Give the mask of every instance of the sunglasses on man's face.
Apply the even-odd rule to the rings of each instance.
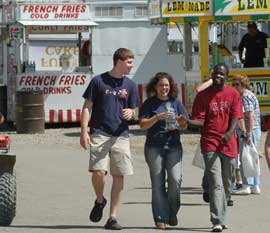
[[[232,85],[233,87],[238,86],[240,86],[240,83],[232,83]]]

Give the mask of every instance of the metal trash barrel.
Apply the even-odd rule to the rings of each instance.
[[[0,112],[4,115],[5,119],[7,115],[7,86],[0,85]]]
[[[16,94],[16,130],[18,134],[23,133],[27,134],[44,133],[45,127],[44,101],[43,91],[17,91]]]

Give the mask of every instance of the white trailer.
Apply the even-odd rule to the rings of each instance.
[[[180,64],[183,64],[181,54],[172,54],[168,53],[167,39],[167,29],[165,25],[152,26],[147,18],[133,20],[124,18],[120,20],[111,19],[103,20],[96,20],[93,11],[94,7],[84,3],[43,3],[27,4],[25,3],[18,6],[20,13],[17,20],[20,25],[23,25],[23,36],[21,39],[20,48],[19,62],[17,62],[17,73],[15,79],[11,77],[11,80],[15,80],[16,86],[9,84],[12,95],[9,96],[9,120],[14,122],[15,102],[15,91],[22,90],[42,90],[45,97],[45,121],[53,123],[56,122],[78,122],[80,119],[80,110],[82,106],[82,95],[86,88],[92,77],[96,75],[111,69],[113,64],[112,59],[113,54],[116,49],[122,47],[126,47],[132,50],[135,54],[135,66],[130,76],[138,85],[141,102],[145,96],[143,91],[143,87],[155,73],[161,71],[170,73],[177,81],[179,86],[185,82],[185,74],[183,68]],[[90,40],[89,51],[90,57],[88,67],[81,67],[82,63],[82,57],[81,50],[84,39]],[[27,61],[35,64],[35,71],[21,69],[23,64]],[[63,69],[63,64],[58,59],[65,58],[69,59],[66,64],[68,69]],[[69,20],[65,19],[68,15],[67,11],[72,11]],[[88,28],[95,25],[95,22],[99,25]]]

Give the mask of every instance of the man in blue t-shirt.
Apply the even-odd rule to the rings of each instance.
[[[113,180],[111,194],[110,216],[105,226],[106,229],[118,230],[123,229],[116,219],[116,213],[120,200],[120,194],[123,188],[124,176],[133,174],[133,169],[131,161],[130,149],[128,133],[128,121],[134,119],[135,110],[138,106],[139,102],[138,94],[136,84],[126,76],[133,69],[134,56],[133,52],[125,48],[119,48],[113,55],[114,68],[110,71],[97,76],[92,79],[83,96],[85,100],[82,111],[80,144],[85,150],[90,144],[90,154],[89,171],[92,172],[92,183],[97,197],[93,208],[90,214],[90,220],[94,222],[99,222],[102,217],[103,209],[107,202],[103,194],[105,183],[105,176],[107,172],[108,161],[110,161],[110,170]],[[90,119],[90,137],[88,133],[88,125]]]

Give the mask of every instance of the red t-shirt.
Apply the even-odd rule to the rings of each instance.
[[[270,117],[267,117],[266,122],[266,128],[269,129],[270,129]]]
[[[195,98],[192,110],[192,119],[197,120],[204,121],[204,125],[201,131],[201,147],[202,153],[211,152],[216,152],[221,153],[230,157],[237,157],[238,151],[238,146],[237,139],[235,131],[227,145],[221,143],[221,139],[224,135],[228,129],[230,125],[230,121],[233,119],[239,119],[243,118],[243,109],[240,94],[233,88],[225,85],[222,91],[215,91],[211,89],[211,87],[197,94],[196,98]]]

